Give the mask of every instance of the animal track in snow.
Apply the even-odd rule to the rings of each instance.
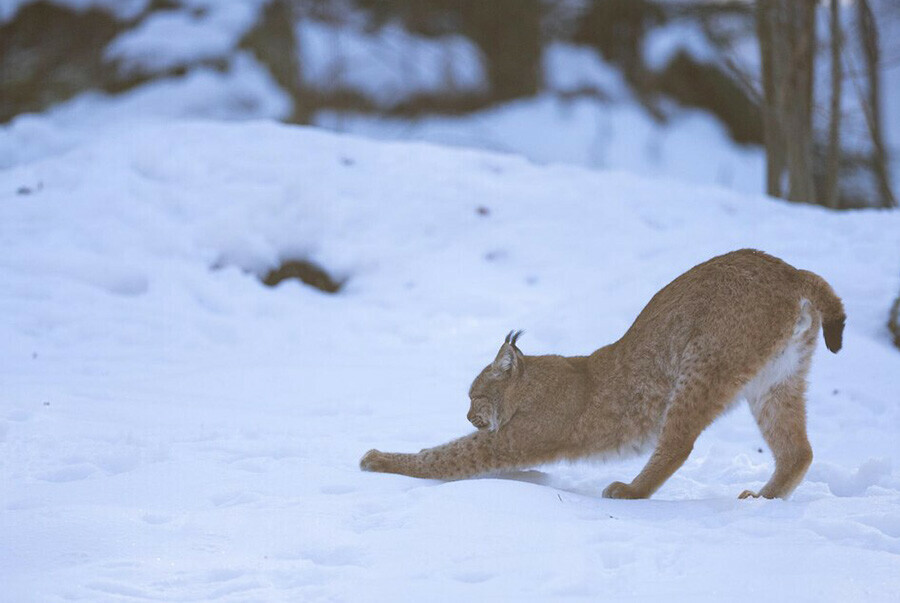
[[[474,570],[469,571],[462,571],[451,574],[452,578],[460,582],[472,584],[481,583],[491,579],[496,575],[488,571]]]
[[[217,507],[229,507],[251,503],[257,501],[260,497],[252,492],[240,491],[230,491],[216,494],[210,497],[212,504]]]
[[[354,486],[343,484],[333,484],[329,485],[321,486],[320,491],[322,494],[335,495],[341,495],[351,493],[357,491],[357,488]]]
[[[252,579],[234,582],[229,579],[229,582],[205,594],[204,598],[211,600],[222,598],[231,595],[247,592],[262,587],[261,583]]]
[[[165,514],[151,513],[146,513],[140,518],[146,523],[152,525],[162,525],[171,522],[172,518],[171,516]]]
[[[32,418],[33,414],[32,412],[24,409],[17,409],[9,412],[6,416],[7,419],[11,421],[20,422],[26,421]]]
[[[893,553],[900,553],[900,538],[890,536],[878,528],[868,523],[848,520],[836,520],[808,519],[803,522],[803,525],[822,537],[830,541],[841,542],[848,545],[866,549],[880,550]]]
[[[862,516],[858,518],[861,523],[871,527],[894,539],[900,540],[900,515],[894,513],[886,512],[884,513]]]
[[[310,548],[303,552],[302,557],[320,566],[362,566],[362,555],[360,551],[357,547],[344,545],[342,546],[323,546]]]
[[[251,473],[260,474],[264,473],[268,470],[264,463],[257,459],[240,459],[242,460],[233,461],[232,466],[236,469]]]
[[[105,581],[96,581],[86,585],[88,589],[108,595],[116,595],[121,597],[143,599],[152,599],[156,598],[153,593],[145,591],[130,585],[120,583]]]
[[[839,497],[860,496],[864,494],[868,487],[879,484],[883,478],[891,473],[891,459],[883,458],[878,459],[872,458],[863,463],[853,472],[839,466],[825,463],[814,463],[807,476],[806,480],[825,482],[833,494]]]
[[[78,463],[43,472],[36,475],[38,480],[58,483],[75,481],[85,479],[96,472],[96,466],[88,463]]]
[[[114,475],[128,472],[136,468],[140,463],[140,453],[136,450],[132,449],[127,451],[117,451],[112,453],[101,455],[95,460],[96,465],[108,474]]]
[[[350,522],[350,527],[355,533],[360,534],[373,530],[389,530],[404,526],[405,520],[405,512],[394,507],[388,504],[378,503],[365,503],[357,507]]]

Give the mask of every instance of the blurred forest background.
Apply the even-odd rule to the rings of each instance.
[[[840,209],[896,206],[900,167],[895,149],[900,143],[900,2],[893,0],[277,0],[0,0],[0,169],[66,150],[83,139],[140,118],[274,119],[387,139],[413,139],[521,153],[538,162],[562,162],[690,180]],[[891,320],[900,343],[900,299]]]

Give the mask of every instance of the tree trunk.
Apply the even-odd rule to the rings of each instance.
[[[813,66],[815,55],[815,0],[757,0],[757,28],[760,46],[764,94],[764,134],[767,156],[767,193],[783,197],[785,171],[787,176],[787,198],[793,201],[814,202],[812,123],[813,85]]]
[[[896,347],[900,348],[900,296],[899,294],[893,305],[889,315],[888,327],[893,336],[893,342]]]
[[[829,135],[826,162],[826,172],[825,189],[823,193],[823,201],[826,206],[835,209],[839,207],[839,179],[841,104],[843,70],[841,59],[842,37],[840,22],[840,5],[839,0],[830,0],[831,74],[831,97],[829,123]]]
[[[782,197],[781,176],[784,170],[783,144],[781,140],[781,131],[775,103],[776,93],[776,65],[773,59],[775,41],[774,36],[776,12],[775,0],[759,0],[757,4],[757,33],[761,56],[761,71],[763,92],[762,97],[763,133],[766,152],[766,194],[775,197]]]
[[[803,202],[816,202],[813,175],[812,113],[813,91],[813,65],[815,54],[815,0],[787,0],[786,12],[789,16],[789,21],[783,35],[789,36],[789,52],[785,57],[791,62],[785,66],[784,92],[792,97],[782,99],[783,133],[785,141],[789,183],[788,200]]]
[[[294,28],[294,15],[288,0],[268,0],[264,6],[259,21],[254,28],[247,33],[240,42],[240,47],[249,50],[261,64],[265,66],[282,90],[292,97],[294,105],[292,113],[285,119],[292,123],[309,123],[311,116],[311,110],[301,76],[301,65],[298,58],[298,44]]]
[[[857,0],[859,32],[863,50],[868,82],[868,95],[865,112],[873,144],[873,170],[878,186],[882,207],[895,207],[897,203],[891,189],[887,166],[887,154],[882,133],[882,121],[880,97],[879,48],[878,30],[872,10],[868,0]]]

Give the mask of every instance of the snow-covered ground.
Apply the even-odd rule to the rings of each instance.
[[[546,92],[536,97],[504,103],[493,108],[457,117],[434,116],[413,120],[344,112],[320,111],[312,119],[318,127],[385,140],[412,140],[520,154],[540,163],[565,163],[600,169],[617,169],[657,178],[674,178],[702,185],[714,184],[750,194],[761,191],[764,178],[764,156],[760,147],[736,145],[716,118],[704,112],[665,106],[670,121],[661,124],[637,102],[618,70],[597,57],[592,50],[554,43],[544,55]],[[174,118],[208,118],[226,120],[283,119],[291,114],[291,98],[279,89],[266,70],[247,52],[238,52],[229,62],[229,69],[223,72],[204,67],[191,68],[185,76],[158,80],[117,95],[87,92],[38,114],[23,114],[0,128],[0,169],[60,154],[102,135],[133,128],[136,122],[165,122]],[[434,91],[442,80],[433,78],[437,71],[458,90],[477,89],[482,75],[473,50],[458,38],[428,43],[392,30],[374,38],[332,33],[341,43],[335,44],[328,31],[307,24],[299,31],[306,76],[324,92],[331,85],[346,85],[390,105],[415,93]],[[142,62],[146,35],[125,36],[108,52],[135,66],[152,67],[155,61],[178,60],[183,55],[152,53]],[[578,90],[591,90],[606,97],[602,100],[591,96],[565,97]],[[214,48],[221,31],[201,39]],[[334,45],[345,51],[341,62],[334,59]],[[440,70],[436,66],[448,61],[457,71]]]
[[[565,166],[538,167],[521,158],[418,144],[373,142],[309,129],[261,123],[191,124],[121,128],[64,153],[0,171],[0,579],[3,601],[279,601],[526,600],[891,601],[900,590],[900,352],[891,347],[884,325],[892,296],[900,287],[900,212],[833,212],[705,187]],[[741,405],[703,434],[686,464],[648,502],[601,499],[605,484],[634,477],[645,458],[543,467],[503,477],[446,483],[358,471],[358,458],[370,448],[411,452],[467,433],[468,385],[511,328],[528,329],[520,344],[526,353],[585,353],[620,336],[653,293],[684,270],[716,254],[749,245],[825,276],[844,299],[849,315],[843,351],[833,356],[819,346],[811,377],[808,423],[815,461],[791,501],[737,500],[739,491],[760,486],[772,472],[772,460],[747,409]],[[294,282],[266,289],[255,275],[292,256],[311,258],[348,281],[340,294],[330,296]]]
[[[544,92],[536,97],[517,100],[463,116],[429,116],[418,119],[388,118],[351,112],[321,111],[314,116],[314,124],[328,129],[386,140],[411,140],[519,154],[541,164],[564,163],[599,169],[623,170],[651,177],[675,178],[701,185],[713,184],[746,193],[760,193],[764,182],[765,160],[761,146],[734,144],[725,128],[714,116],[699,110],[686,110],[669,103],[661,104],[668,120],[660,123],[636,99],[618,69],[603,60],[592,49],[557,43],[548,46],[543,56]],[[577,94],[586,90],[595,94]]]

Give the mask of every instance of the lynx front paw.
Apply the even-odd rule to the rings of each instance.
[[[759,498],[760,494],[752,491],[750,490],[745,490],[739,495],[738,499],[754,498]]]
[[[617,481],[612,483],[603,490],[602,495],[604,498],[619,499],[632,499],[645,498],[640,493],[636,492],[632,486]]]
[[[360,467],[363,471],[380,472],[385,472],[388,468],[388,455],[376,449],[371,449],[364,455],[360,461]]]

